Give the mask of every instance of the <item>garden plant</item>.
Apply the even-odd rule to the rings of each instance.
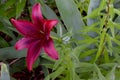
[[[0,0],[0,80],[120,80],[120,0]]]

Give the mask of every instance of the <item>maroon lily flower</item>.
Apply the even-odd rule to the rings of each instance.
[[[59,56],[56,50],[55,50],[53,41],[51,37],[50,36],[50,32],[53,27],[54,26],[59,22],[56,20],[47,20],[43,18],[42,13],[40,8],[40,4],[38,3],[36,4],[32,7],[32,22],[31,22],[24,20],[16,20],[12,18],[10,21],[11,21],[11,22],[15,27],[24,37],[18,41],[15,45],[15,48],[18,50],[25,49],[23,48],[28,48],[27,55],[26,59],[27,67],[30,71],[32,70],[32,66],[35,61],[38,57],[42,48],[44,49],[44,50],[47,54],[49,56],[53,59],[57,60]]]

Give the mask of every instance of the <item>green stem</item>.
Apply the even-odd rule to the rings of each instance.
[[[105,49],[106,37],[108,26],[108,22],[110,15],[109,14],[110,4],[110,0],[108,0],[107,7],[107,12],[105,21],[105,25],[103,26],[105,26],[102,31],[102,33],[100,37],[100,42],[98,50],[95,58],[94,62],[96,62],[98,58],[99,58],[102,53],[103,55],[103,53]]]
[[[51,38],[59,41],[59,39],[57,37],[51,36],[50,35]]]

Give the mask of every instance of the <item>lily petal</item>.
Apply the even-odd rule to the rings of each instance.
[[[31,22],[23,20],[16,20],[12,18],[11,21],[11,22],[20,33],[24,36],[32,36],[39,33],[40,32],[36,29],[35,28],[33,24]]]
[[[44,50],[48,55],[49,56],[53,59],[58,60],[59,56],[55,48],[54,49],[54,44],[52,39],[50,37],[49,40],[47,40],[44,44]]]
[[[41,29],[43,24],[44,19],[43,18],[40,5],[38,2],[37,4],[35,4],[32,8],[32,17],[33,23],[37,26],[34,26],[38,29]]]
[[[27,61],[27,67],[30,72],[32,70],[32,66],[35,61],[39,55],[42,47],[41,41],[39,40],[35,42],[30,45],[28,49],[26,61]]]
[[[31,43],[35,41],[35,39],[27,38],[23,38],[21,39],[15,44],[15,48],[18,50],[25,49],[23,48],[28,48],[28,47]]]
[[[50,38],[50,32],[52,29],[58,22],[57,20],[46,20],[44,24],[44,29],[48,39],[49,36]]]

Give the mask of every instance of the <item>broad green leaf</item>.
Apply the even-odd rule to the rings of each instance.
[[[16,17],[19,17],[25,6],[26,2],[26,0],[18,0],[16,7]]]
[[[1,63],[1,73],[0,80],[10,80],[10,77],[7,65],[3,63]]]
[[[42,12],[44,16],[48,19],[57,19],[59,22],[57,26],[56,27],[57,29],[60,25],[61,27],[62,32],[66,33],[66,31],[63,25],[62,24],[62,23],[55,13],[50,7],[45,4],[42,6]],[[56,31],[59,32],[59,29]]]
[[[48,5],[44,4],[42,5],[41,6],[42,12],[44,16],[48,19],[55,19],[59,20],[59,19],[55,13]],[[40,0],[38,0],[38,1],[39,1]]]
[[[24,50],[18,51],[14,49],[16,48],[12,47],[8,47],[6,48],[1,48],[0,51],[0,60],[4,60],[8,59],[19,58],[27,56],[26,55],[26,50]]]
[[[73,33],[76,33],[82,29],[82,26],[84,26],[84,23],[81,16],[79,11],[74,1],[72,0],[55,0],[57,6],[60,13],[62,19],[68,30],[71,28],[73,29]],[[80,38],[77,36],[76,34],[77,38]]]

